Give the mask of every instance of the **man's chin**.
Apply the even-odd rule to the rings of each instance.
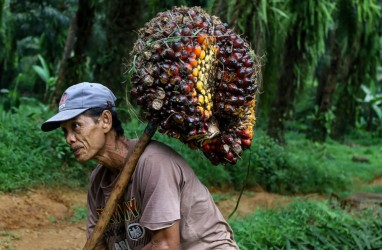
[[[84,163],[88,161],[89,159],[86,157],[82,155],[78,155],[80,156],[75,156],[76,161],[80,163]]]

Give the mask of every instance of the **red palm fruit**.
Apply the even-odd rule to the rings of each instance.
[[[192,9],[188,11],[188,14],[192,17],[194,17],[198,14]]]
[[[244,130],[240,130],[236,132],[237,136],[238,136],[243,139],[250,139],[252,138],[252,134],[250,130],[248,129],[242,129]]]
[[[192,67],[196,67],[197,65],[197,60],[191,57],[189,59],[188,57],[188,62]]]
[[[240,38],[239,38],[235,40],[234,39],[233,46],[235,47],[239,47],[243,46],[244,42],[244,40]]]
[[[219,18],[210,16],[202,9],[198,7],[174,7],[173,10],[161,13],[138,32],[139,36],[132,53],[133,65],[141,73],[133,73],[131,79],[134,86],[130,93],[136,98],[148,118],[160,121],[159,131],[165,133],[170,130],[170,135],[178,137],[182,142],[189,144],[191,148],[200,148],[213,164],[225,163],[234,164],[241,153],[251,142],[251,138],[239,136],[235,133],[245,127],[251,130],[254,119],[254,101],[257,88],[254,83],[257,81],[254,61],[250,52],[249,44],[228,28],[228,24],[222,22]],[[160,87],[165,92],[165,96],[162,100],[155,92]],[[152,104],[162,102],[158,111],[152,110]],[[202,88],[195,86],[199,80],[202,84]],[[197,136],[192,138],[188,135],[189,129],[191,134]],[[216,120],[216,124],[211,122]],[[203,143],[208,140],[208,144]],[[214,129],[215,125],[218,132]]]
[[[188,58],[189,54],[188,56],[188,53],[186,49],[182,49],[180,52],[181,54],[181,58],[180,59],[184,61]]]
[[[161,56],[162,58],[169,59],[174,59],[174,57],[175,53],[173,49],[169,48],[166,48],[166,49],[162,51]]]
[[[166,84],[169,80],[169,78],[167,74],[163,72],[160,76],[160,82],[164,84]]]
[[[243,149],[246,149],[250,147],[251,145],[251,139],[241,139],[241,144]]]
[[[195,24],[199,27],[203,22],[204,21],[202,17],[199,15],[200,16],[196,16],[193,21],[194,21]]]
[[[189,53],[189,58],[192,58],[196,59],[196,55],[193,51]]]
[[[179,85],[181,82],[181,77],[179,76],[175,76],[170,79],[170,83],[173,85]]]
[[[181,30],[181,34],[184,36],[190,36],[192,33],[191,29],[187,27],[186,27]]]
[[[176,52],[180,52],[182,49],[184,45],[182,42],[178,41],[179,42],[174,42],[172,46],[173,50]]]
[[[184,121],[184,117],[183,115],[179,113],[175,113],[172,118],[174,122],[179,123],[177,124],[182,124]]]
[[[233,155],[232,151],[230,151],[228,152],[224,155],[224,157],[229,163],[232,163],[234,160],[234,153]]]
[[[172,130],[170,130],[167,132],[168,136],[179,139],[180,137],[180,133],[178,131]]]
[[[223,140],[225,143],[229,145],[233,143],[234,141],[233,136],[229,134],[227,134],[223,136]]]
[[[175,76],[179,74],[179,67],[177,65],[173,64],[172,64],[169,69],[168,72],[169,75]]]
[[[249,58],[250,59],[245,59],[244,62],[244,66],[249,67],[253,67],[254,63],[253,59]]]
[[[197,130],[197,131],[199,135],[203,135],[207,133],[207,129],[206,129],[203,127],[202,127]]]
[[[188,70],[188,72],[192,72],[193,65],[192,67],[192,65],[188,63],[184,63],[184,68]]]
[[[186,94],[190,93],[192,88],[190,84],[187,83],[189,82],[184,82],[182,81],[179,86],[180,93],[181,92],[185,94]]]
[[[207,40],[208,35],[204,33],[199,33],[197,36],[197,42],[200,44],[204,44],[208,41]]]
[[[193,50],[193,45],[192,44],[188,44],[185,46],[185,50],[189,53],[191,53]]]
[[[198,57],[199,57],[201,53],[202,49],[201,50],[201,46],[197,45],[193,48],[193,51],[197,58]]]
[[[190,138],[191,137],[197,135],[197,130],[195,129],[190,129],[187,134]]]
[[[203,147],[202,145],[203,151],[207,152],[211,150],[211,147],[209,143],[203,143]]]
[[[195,117],[191,116],[186,116],[184,121],[185,123],[186,124],[184,125],[191,126],[193,125],[195,121]]]
[[[153,55],[152,53],[151,60],[153,63],[159,62],[160,58],[160,55],[156,53],[154,53]]]

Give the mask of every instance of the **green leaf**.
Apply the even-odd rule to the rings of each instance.
[[[40,66],[37,65],[33,65],[32,67],[34,70],[45,83],[47,83],[49,80],[49,75],[46,71],[45,69]]]

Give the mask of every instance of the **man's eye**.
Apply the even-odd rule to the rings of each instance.
[[[73,124],[72,126],[73,130],[78,130],[80,127],[81,126],[77,123],[73,123]]]

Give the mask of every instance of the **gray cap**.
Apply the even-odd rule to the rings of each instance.
[[[85,111],[91,108],[100,107],[114,107],[116,98],[110,89],[101,84],[97,83],[92,83],[84,82],[73,85],[66,90],[63,94],[59,103],[59,108],[58,113],[43,123],[41,127],[42,131],[50,131],[60,127],[60,123],[63,121],[69,120],[79,115]]]

